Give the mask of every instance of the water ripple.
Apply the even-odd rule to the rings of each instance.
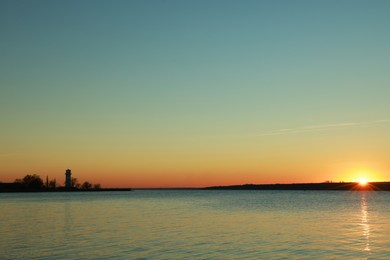
[[[2,210],[0,216],[0,245],[1,259],[159,259],[319,259],[390,259],[390,236],[388,232],[390,228],[390,194],[386,192],[346,192],[254,191],[133,191],[135,192],[87,194],[62,193],[54,194],[0,194],[0,205]]]

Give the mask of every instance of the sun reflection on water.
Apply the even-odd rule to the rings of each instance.
[[[366,192],[362,192],[361,199],[361,223],[363,236],[365,240],[365,244],[364,251],[370,251],[370,229],[368,211],[366,195]]]

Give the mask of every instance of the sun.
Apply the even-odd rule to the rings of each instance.
[[[366,166],[368,167],[352,167],[348,169],[346,169],[344,175],[347,180],[354,183],[362,188],[364,187],[365,188],[370,187],[376,183],[376,182],[380,182],[383,181],[383,174],[380,173],[383,171],[378,168],[370,167]]]
[[[359,184],[359,185],[363,186],[367,185],[368,181],[366,180],[368,179],[362,178],[358,180]]]

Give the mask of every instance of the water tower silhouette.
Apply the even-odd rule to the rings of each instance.
[[[70,169],[66,169],[65,176],[66,176],[65,183],[65,187],[68,188],[72,188],[71,179],[71,171]]]

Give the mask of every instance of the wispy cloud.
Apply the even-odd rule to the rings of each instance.
[[[341,123],[327,124],[309,125],[293,128],[288,128],[271,130],[267,132],[265,132],[255,135],[260,137],[264,136],[281,135],[293,134],[300,133],[317,131],[334,130],[346,128],[369,126],[386,123],[390,123],[390,119],[382,119],[380,120],[371,121],[365,122],[349,122]]]

